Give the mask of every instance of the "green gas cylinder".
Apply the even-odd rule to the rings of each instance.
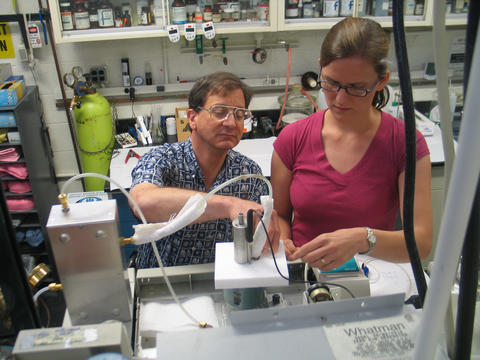
[[[78,144],[79,146],[83,172],[88,173],[92,172],[104,175],[108,174],[114,143],[114,132],[111,109],[108,100],[96,92],[92,92],[81,96],[79,99],[80,103],[74,110]],[[105,181],[98,178],[89,177],[85,179],[86,191],[104,191]]]

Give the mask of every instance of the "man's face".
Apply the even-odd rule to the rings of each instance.
[[[187,113],[189,118],[189,123],[192,130],[192,135],[196,140],[198,145],[203,146],[215,151],[221,150],[222,151],[231,149],[237,145],[242,137],[244,125],[243,121],[236,121],[233,112],[230,112],[226,118],[222,120],[217,120],[208,110],[200,110],[196,111],[189,109]],[[210,109],[215,105],[221,105],[233,107],[245,108],[245,102],[243,93],[241,89],[236,89],[223,95],[217,94],[210,94],[207,98],[203,106],[204,109]]]

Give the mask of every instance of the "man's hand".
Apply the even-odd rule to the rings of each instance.
[[[239,213],[243,213],[246,218],[248,210],[253,209],[256,214],[263,214],[263,206],[255,202],[238,198],[232,197],[230,203],[229,216],[232,221],[237,218]],[[274,252],[278,250],[279,245],[280,229],[278,216],[276,211],[273,209],[268,230],[268,235],[270,238]],[[260,223],[261,228],[263,227],[258,216],[257,215],[253,217],[254,221],[253,227],[254,231]],[[262,253],[268,252],[270,246],[267,238],[267,240],[264,247]]]

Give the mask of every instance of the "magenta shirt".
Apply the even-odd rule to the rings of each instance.
[[[289,125],[282,130],[274,144],[274,148],[286,167],[292,172],[293,179],[290,188],[290,197],[294,213],[294,220],[292,226],[292,239],[296,246],[301,246],[319,235],[340,229],[364,226],[385,230],[393,230],[399,208],[398,177],[405,167],[405,146],[404,123],[383,111],[381,123],[363,158],[348,172],[341,174],[331,167],[325,155],[321,134],[325,111],[320,111]],[[417,160],[430,153],[422,134],[417,131]]]

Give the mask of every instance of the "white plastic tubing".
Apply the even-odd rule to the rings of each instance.
[[[440,111],[440,120],[442,131],[442,139],[445,158],[445,189],[448,189],[448,187],[455,157],[455,153],[453,140],[452,119],[452,111],[450,108],[450,98],[449,93],[447,52],[445,21],[445,1],[437,1],[434,10],[433,22],[434,54],[436,73],[436,81],[439,107]]]
[[[480,130],[478,94],[480,93],[480,27],[477,31],[476,40],[468,86],[468,92],[465,98],[464,115],[460,133],[456,159],[453,170],[441,224],[430,285],[426,299],[419,331],[415,342],[414,359],[419,360],[433,360],[436,348],[439,343],[440,334],[448,305],[451,291],[454,281],[458,263],[472,206],[474,196],[480,172],[480,143],[478,139]]]

